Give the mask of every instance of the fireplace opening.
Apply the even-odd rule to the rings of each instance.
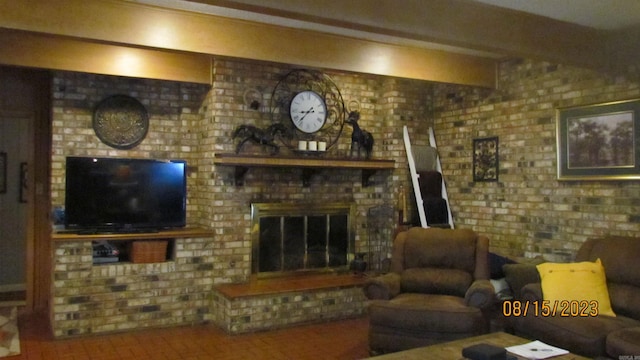
[[[271,276],[286,275],[309,272],[322,272],[348,270],[349,264],[354,259],[354,235],[353,224],[355,205],[340,203],[316,204],[254,203],[251,207],[252,219],[252,273],[262,276]]]

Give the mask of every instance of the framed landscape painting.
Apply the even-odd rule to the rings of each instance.
[[[640,179],[640,153],[639,149],[640,131],[640,99],[576,107],[558,109],[556,113],[557,137],[557,176],[559,180],[625,180]]]

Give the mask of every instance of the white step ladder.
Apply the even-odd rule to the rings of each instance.
[[[424,202],[419,183],[419,173],[418,175],[415,159],[414,149],[411,145],[407,126],[403,126],[403,133],[405,148],[409,165],[412,183],[416,200],[421,227],[426,228],[430,227],[427,222]],[[449,226],[452,230],[454,227],[453,220],[449,203],[448,195],[444,178],[442,177],[441,197],[445,200]],[[434,133],[432,128],[429,128],[429,146],[434,149],[437,149],[437,146]],[[441,164],[436,150],[435,157],[436,171],[442,174]]]

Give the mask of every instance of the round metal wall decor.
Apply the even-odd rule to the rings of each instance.
[[[291,149],[297,149],[299,140],[314,140],[326,142],[326,151],[337,142],[343,129],[345,121],[345,105],[339,89],[329,76],[316,70],[300,69],[295,69],[283,76],[276,85],[272,93],[270,106],[272,121],[283,125],[289,129],[292,135],[291,139],[282,139],[283,143]],[[317,94],[323,99],[326,106],[327,117],[321,128],[311,133],[306,133],[297,129],[292,120],[290,114],[291,101],[298,94],[306,91],[311,91]]]
[[[94,112],[93,121],[93,128],[98,138],[104,143],[112,147],[119,149],[130,149],[136,146],[146,137],[149,126],[149,121],[146,109],[137,99],[126,95],[113,95],[102,100],[97,106]]]

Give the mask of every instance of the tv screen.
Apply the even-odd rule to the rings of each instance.
[[[186,162],[177,160],[167,161],[141,159],[117,158],[66,157],[65,228],[72,229],[94,231],[118,231],[123,232],[139,230],[157,230],[186,226]]]

